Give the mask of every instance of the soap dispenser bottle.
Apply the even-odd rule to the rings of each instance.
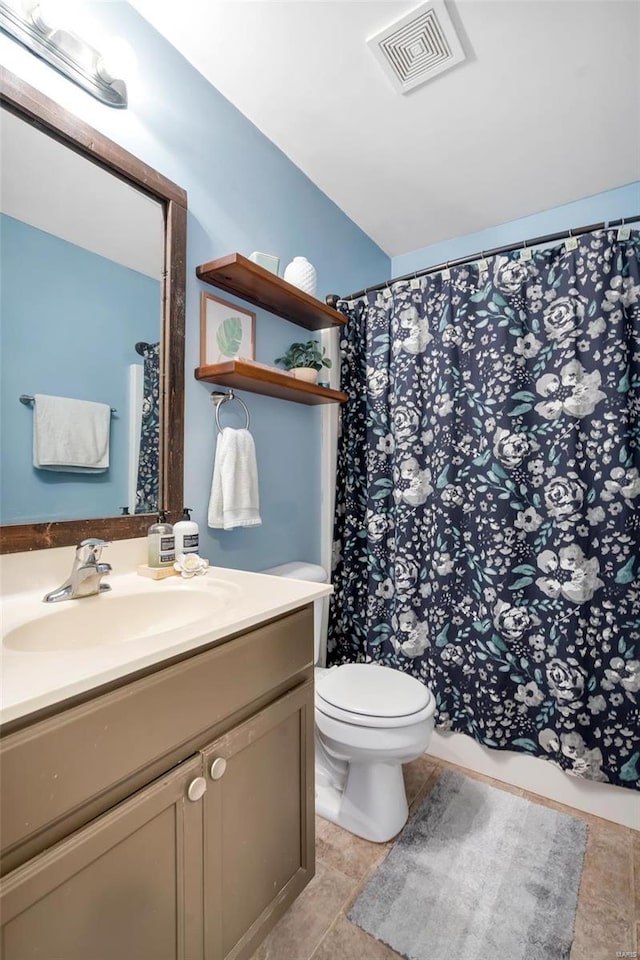
[[[150,526],[148,532],[148,566],[156,568],[170,566],[175,560],[175,540],[172,526],[167,521],[165,511],[159,511],[158,522]]]
[[[199,531],[198,524],[190,518],[191,508],[185,508],[179,521],[174,525],[173,529],[175,537],[175,548],[176,558],[183,554],[194,553],[198,553],[199,547]]]

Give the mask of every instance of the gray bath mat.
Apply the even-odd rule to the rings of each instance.
[[[569,957],[586,839],[585,823],[451,771],[446,771],[395,842],[388,856],[372,877],[350,911],[348,918],[408,960],[564,960]]]

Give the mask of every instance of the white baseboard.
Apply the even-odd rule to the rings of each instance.
[[[458,733],[442,733],[435,730],[427,752],[431,756],[465,767],[473,771],[513,785],[610,821],[640,831],[640,792],[608,784],[589,781],[568,775],[549,761],[508,751],[492,750],[479,744],[467,735]]]

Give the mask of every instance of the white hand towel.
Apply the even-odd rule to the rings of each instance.
[[[33,429],[33,463],[36,468],[64,472],[85,472],[92,473],[103,472],[109,467],[109,441],[111,410],[107,404],[36,394]]]
[[[208,525],[213,528],[230,529],[241,527],[260,525],[257,467],[253,437],[247,429],[236,429],[225,427],[218,436],[216,448],[211,493],[208,514]]]

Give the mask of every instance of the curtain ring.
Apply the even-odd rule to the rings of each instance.
[[[221,405],[226,402],[235,400],[240,403],[244,411],[246,419],[245,429],[249,429],[250,423],[250,416],[249,411],[245,403],[241,398],[236,396],[232,388],[228,393],[214,392],[210,395],[211,401],[216,404],[215,415],[215,421],[219,433],[223,433],[219,418]]]

